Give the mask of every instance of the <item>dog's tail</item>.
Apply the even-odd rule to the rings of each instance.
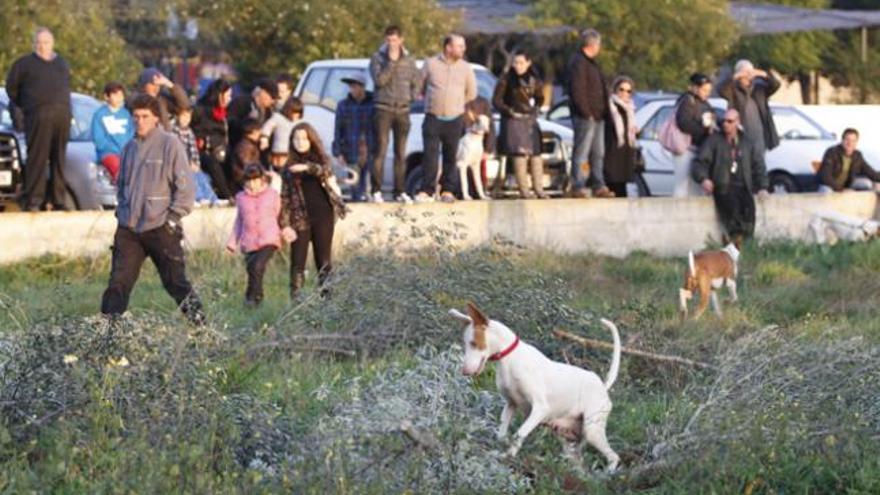
[[[692,277],[696,277],[697,276],[696,271],[695,260],[694,255],[692,250],[690,250],[688,254],[688,260],[690,276]]]
[[[601,323],[612,332],[614,347],[613,349],[612,360],[608,374],[604,383],[606,390],[610,390],[617,378],[619,369],[621,352],[621,343],[618,330],[615,324],[609,320],[602,318]]]

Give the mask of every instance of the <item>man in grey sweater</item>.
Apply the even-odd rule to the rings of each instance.
[[[186,277],[185,272],[181,218],[192,210],[195,197],[195,183],[183,145],[179,139],[159,126],[161,115],[159,100],[143,93],[130,102],[137,135],[123,149],[117,184],[118,189],[116,214],[118,225],[114,238],[110,280],[102,299],[101,313],[116,317],[126,310],[130,295],[144,261],[148,257],[154,262],[165,290],[173,297],[184,314],[193,324],[202,325],[205,319],[200,301]]]
[[[384,175],[383,171],[386,153],[389,142],[389,131],[393,132],[394,146],[394,174],[393,197],[396,201],[407,203],[413,202],[404,190],[406,169],[405,160],[406,144],[410,127],[410,105],[419,95],[421,88],[421,76],[414,59],[403,46],[404,40],[401,29],[397,26],[389,26],[384,32],[384,43],[371,58],[369,68],[375,86],[374,99],[375,108],[374,125],[376,132],[377,151],[371,176],[374,199],[381,199],[381,188]]]

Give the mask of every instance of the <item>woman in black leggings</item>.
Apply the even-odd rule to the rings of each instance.
[[[309,244],[313,247],[315,263],[318,273],[318,284],[323,286],[332,268],[331,254],[335,220],[344,217],[345,210],[331,166],[320,139],[313,127],[307,123],[301,123],[294,127],[291,137],[291,147],[287,166],[282,176],[282,208],[280,218],[281,234],[287,242],[291,242],[291,299],[297,296],[304,283],[304,272]]]

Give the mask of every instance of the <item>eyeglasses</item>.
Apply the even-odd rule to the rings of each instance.
[[[632,93],[632,89],[630,88],[619,87],[617,90],[619,92],[630,94]]]

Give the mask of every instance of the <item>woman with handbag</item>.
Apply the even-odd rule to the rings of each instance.
[[[627,183],[634,182],[637,170],[639,149],[636,139],[638,131],[635,121],[633,100],[634,84],[632,79],[626,76],[618,76],[613,82],[611,87],[612,91],[609,100],[609,115],[605,123],[605,146],[604,175],[607,187],[618,197],[627,197]]]
[[[694,73],[690,78],[690,83],[688,91],[680,97],[676,104],[675,117],[675,123],[678,129],[689,138],[690,144],[686,150],[680,154],[674,156],[674,197],[702,196],[704,193],[699,185],[691,177],[691,168],[696,154],[700,147],[709,135],[718,130],[716,115],[708,100],[712,90],[712,80],[707,76],[700,73]]]
[[[227,177],[224,168],[227,153],[228,139],[227,108],[232,98],[232,88],[228,81],[219,78],[211,84],[197,104],[193,120],[193,130],[196,136],[200,152],[199,156],[202,168],[210,177],[215,190],[220,198],[234,200],[234,194],[228,185]]]
[[[519,51],[514,54],[510,70],[499,79],[493,95],[493,105],[501,115],[501,120],[498,144],[499,152],[506,157],[506,166],[512,165],[521,198],[548,198],[547,194],[543,191],[543,162],[541,156],[541,132],[537,122],[537,116],[543,103],[543,84],[533,67],[531,59],[527,53]],[[534,193],[530,191],[528,174],[531,174],[531,185]],[[501,187],[497,179],[494,189]]]

